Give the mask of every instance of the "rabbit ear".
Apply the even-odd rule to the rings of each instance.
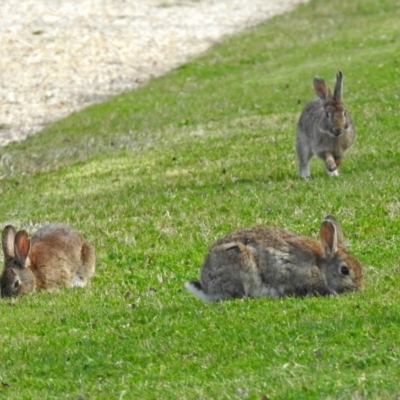
[[[26,261],[28,257],[30,250],[31,243],[29,238],[27,232],[23,230],[17,232],[14,243],[15,254],[18,259],[23,267],[26,267]]]
[[[328,220],[324,220],[321,224],[320,228],[320,232],[321,242],[323,246],[325,254],[326,255],[332,256],[336,254],[338,250],[338,233],[334,223]]]
[[[342,98],[342,87],[343,75],[341,71],[337,71],[339,72],[336,75],[336,81],[335,85],[333,98],[336,100],[341,100]]]
[[[14,248],[14,241],[16,232],[13,226],[9,225],[7,225],[4,229],[2,233],[2,246],[5,259],[6,258],[13,258],[15,257]]]
[[[332,223],[335,227],[336,228],[338,244],[343,244],[344,239],[342,230],[340,225],[336,218],[331,215],[327,215],[324,219],[324,221],[328,221]]]
[[[326,100],[330,97],[330,93],[329,89],[326,84],[325,81],[317,76],[313,79],[314,86],[316,93],[322,100]]]

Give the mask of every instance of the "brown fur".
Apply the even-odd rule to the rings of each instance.
[[[5,264],[1,280],[1,293],[3,297],[17,296],[33,291],[37,288],[44,290],[51,290],[64,286],[70,287],[77,286],[86,286],[94,274],[95,266],[95,252],[94,247],[86,242],[78,231],[64,224],[48,224],[40,228],[30,240],[25,230],[15,233],[13,226],[8,226],[3,230],[2,241]]]
[[[186,283],[186,288],[194,294],[205,301],[212,301],[230,298],[269,296],[273,297],[337,294],[362,289],[363,285],[362,265],[344,247],[342,241],[342,232],[339,224],[335,218],[328,215],[320,225],[320,243],[308,237],[298,235],[279,228],[260,226],[238,230],[228,234],[215,242],[210,248],[202,266],[199,281],[190,281]]]

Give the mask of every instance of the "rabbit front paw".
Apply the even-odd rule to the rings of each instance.
[[[334,176],[339,176],[339,172],[338,169],[336,169],[332,171],[327,170],[329,171],[327,171],[329,176],[333,177]]]

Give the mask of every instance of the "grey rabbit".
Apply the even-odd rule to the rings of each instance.
[[[310,178],[309,161],[314,154],[325,162],[326,170],[330,176],[339,176],[338,169],[347,150],[353,145],[356,136],[356,132],[350,115],[346,109],[342,99],[342,89],[343,75],[340,70],[336,75],[336,81],[333,96],[331,93],[324,80],[318,77],[314,77],[313,82],[317,97],[307,103],[300,117],[297,128],[296,147],[299,163],[299,172],[301,177],[306,179]]]
[[[267,296],[274,297],[340,294],[346,292],[356,291],[363,288],[363,268],[361,263],[344,248],[341,226],[333,216],[326,216],[320,226],[320,242],[305,236],[301,236],[277,227],[259,226],[237,230],[219,239],[210,247],[201,268],[200,281],[187,281],[185,286],[192,294],[205,301],[216,301],[234,298]]]

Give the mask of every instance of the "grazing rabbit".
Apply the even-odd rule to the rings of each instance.
[[[16,232],[13,226],[9,225],[4,228],[2,235],[2,244],[5,262],[4,269],[0,280],[2,297],[13,297],[33,291],[37,288],[45,290],[50,290],[63,286],[71,287],[78,286],[86,286],[94,274],[95,268],[95,252],[94,247],[86,242],[78,231],[64,224],[49,224],[42,226],[29,240],[27,232],[23,230]]]
[[[351,147],[356,137],[356,133],[351,118],[344,105],[342,99],[342,85],[343,75],[340,70],[336,75],[336,80],[334,92],[332,96],[324,80],[318,77],[314,77],[313,81],[315,90],[318,97],[307,103],[299,119],[297,131],[296,146],[299,162],[299,172],[301,177],[308,179],[310,175],[309,166],[309,161],[313,155],[320,157],[325,163],[327,171],[330,176],[339,176],[338,168],[346,151]]]
[[[363,285],[362,264],[344,248],[342,241],[342,232],[339,224],[333,216],[327,216],[320,225],[321,243],[307,237],[298,235],[279,228],[260,226],[235,231],[216,241],[210,248],[202,266],[200,281],[188,281],[184,286],[196,296],[205,301],[215,301],[233,298],[268,296],[275,297],[337,294],[362,289]]]

